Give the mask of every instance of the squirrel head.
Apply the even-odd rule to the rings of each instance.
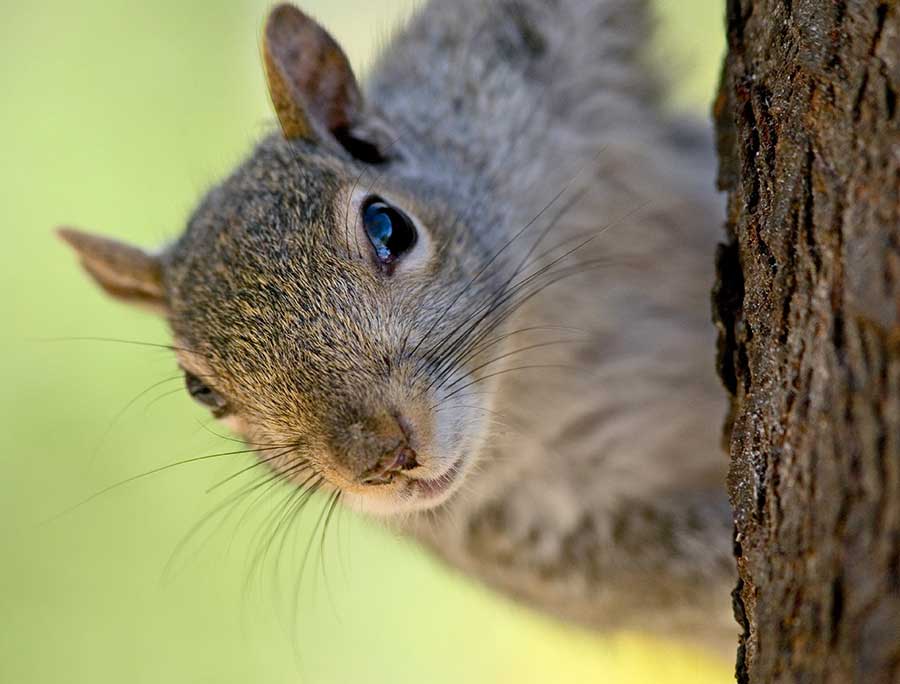
[[[353,507],[380,514],[400,513],[436,507],[457,491],[481,449],[493,395],[487,357],[496,358],[514,295],[506,256],[498,256],[502,237],[493,227],[489,204],[468,199],[449,171],[412,144],[406,154],[402,137],[363,97],[344,52],[321,26],[293,6],[281,5],[272,10],[264,30],[263,61],[281,131],[265,139],[232,175],[207,194],[180,238],[157,254],[71,229],[60,230],[94,280],[113,297],[160,312],[169,320],[189,392],[243,437],[271,467],[298,484],[337,489]]]

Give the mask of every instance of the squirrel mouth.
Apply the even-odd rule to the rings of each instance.
[[[436,499],[446,494],[457,480],[462,468],[464,461],[464,456],[460,456],[445,472],[438,476],[430,479],[415,477],[406,474],[407,486],[407,490],[411,493],[415,494],[424,499]]]

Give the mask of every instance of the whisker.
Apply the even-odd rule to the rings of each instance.
[[[159,343],[154,343],[125,339],[108,337],[92,336],[75,336],[73,337],[39,338],[35,341],[54,343],[60,342],[83,341],[89,341],[124,344],[129,345],[184,352],[201,356],[205,356],[204,354],[188,348]]]
[[[561,344],[570,344],[578,341],[572,340],[555,340],[547,342],[538,343],[519,348],[505,353],[481,364],[469,372],[473,374],[483,369],[488,366],[508,358],[517,354],[537,349],[544,348]],[[446,385],[445,389],[449,390],[455,385],[465,379],[461,377]]]
[[[470,345],[474,345],[498,327],[529,301],[549,287],[566,278],[583,273],[596,267],[609,265],[611,260],[599,259],[592,262],[585,262],[547,274],[547,280],[526,291],[517,299],[509,297],[512,302],[505,308],[492,312],[493,317],[482,331],[469,340],[455,355],[443,361],[438,367],[444,367],[438,373],[438,378],[443,379],[461,364],[460,357],[465,354]],[[523,287],[517,289],[513,294],[519,294],[519,290],[525,290],[525,286],[533,283],[523,283]],[[505,300],[500,304],[506,304]]]
[[[245,473],[249,471],[277,460],[284,456],[292,450],[297,448],[297,445],[286,445],[283,451],[262,459],[258,459],[253,463],[228,476],[205,490],[205,493],[208,494],[216,490]],[[305,459],[301,459],[306,463],[309,462]]]
[[[560,331],[570,332],[582,334],[587,337],[589,333],[583,329],[564,326],[530,326],[502,334],[486,340],[474,339],[466,346],[461,354],[461,359],[446,370],[448,373],[453,371],[457,367],[464,364],[469,360],[508,339],[514,336],[527,332]],[[486,330],[487,335],[491,333],[495,325]],[[441,379],[442,374],[438,374],[437,380]],[[480,339],[485,336],[479,336]]]
[[[301,484],[287,493],[284,502],[274,508],[272,512],[264,518],[257,536],[257,540],[254,545],[255,551],[251,553],[247,568],[245,583],[245,591],[249,591],[252,580],[259,575],[261,567],[268,556],[279,530],[284,523],[285,513],[294,510],[300,510],[312,494],[321,486],[323,479],[320,475],[313,473]],[[306,483],[311,481],[313,483],[306,488]],[[267,529],[272,531],[267,534]]]
[[[46,520],[41,524],[46,524],[54,521],[93,501],[107,493],[113,490],[141,479],[181,466],[222,457],[251,453],[255,451],[254,449],[247,449],[227,452],[223,452],[195,457],[167,464],[116,482],[94,493],[77,503]]]
[[[325,584],[326,594],[333,611],[337,613],[334,597],[328,577],[326,566],[326,557],[325,547],[327,531],[331,520],[342,493],[341,489],[336,489],[329,497],[325,505],[327,509],[320,537],[319,552],[320,569]]]
[[[180,387],[173,390],[170,390],[159,395],[150,400],[143,409],[144,413],[148,412],[150,408],[154,406],[164,399],[171,396],[184,392],[183,388]]]
[[[312,469],[311,465],[307,462],[303,461],[292,466],[286,470],[279,471],[264,475],[262,484],[265,488],[250,504],[241,516],[237,523],[228,548],[229,554],[238,533],[244,522],[251,513],[253,509],[261,503],[272,489],[280,484],[290,482],[287,476],[305,472]],[[291,492],[301,490],[308,483],[317,477],[317,473],[313,472],[305,480],[295,485]]]
[[[295,633],[299,625],[299,598],[302,581],[310,552],[318,529],[321,524],[326,513],[326,505],[322,509],[311,532],[301,561],[294,588],[293,596],[290,604],[292,608],[292,623]]]
[[[273,510],[263,524],[263,529],[269,528],[267,532],[260,534],[260,540],[257,554],[254,560],[255,570],[261,574],[266,561],[269,557],[276,542],[280,537],[280,542],[277,546],[274,563],[271,565],[273,585],[277,587],[277,581],[280,564],[280,560],[290,524],[302,508],[306,497],[311,496],[308,490],[298,486],[289,492],[282,503]]]
[[[443,400],[447,400],[453,396],[458,392],[493,377],[516,371],[531,369],[538,369],[561,368],[572,370],[576,368],[575,366],[563,364],[539,364],[537,365],[528,365],[505,369],[488,374],[475,379],[443,397]]]
[[[554,205],[565,192],[574,178],[573,178],[529,221],[501,246],[476,273],[435,320],[410,353],[410,355],[415,354],[441,321],[443,321],[447,315],[461,298],[465,295],[474,284],[501,255],[520,237]]]
[[[256,442],[251,442],[245,439],[237,438],[219,433],[213,430],[199,420],[197,420],[198,425],[207,432],[215,436],[228,441],[244,444],[250,447],[256,448],[263,447],[295,447],[299,446],[299,442],[280,444]]]
[[[281,477],[281,473],[272,474],[268,473],[253,482],[249,483],[218,504],[189,529],[176,546],[168,560],[162,574],[163,582],[173,576],[175,562],[190,542],[210,521],[224,511],[225,515],[215,530],[208,536],[206,541],[201,546],[205,545],[227,522],[239,502],[243,500],[245,496],[270,483],[277,480]],[[286,455],[286,451],[280,455]]]
[[[483,313],[472,323],[470,318],[458,325],[426,354],[426,358],[431,359],[436,357],[445,360],[448,355],[452,356],[469,335],[500,305],[508,300],[517,287],[511,283],[526,265],[533,251],[548,232],[556,225],[584,194],[584,189],[569,200],[551,220],[549,224],[541,233],[519,265],[505,282],[495,293],[493,297],[476,310],[473,316],[483,309]],[[553,205],[578,177],[577,173],[538,215],[528,225],[530,225]],[[523,232],[519,231],[514,238]],[[439,364],[436,370],[443,364]],[[467,323],[467,328],[463,330]]]
[[[154,383],[130,399],[111,419],[92,452],[89,463],[93,464],[101,448],[106,441],[115,426],[130,408],[150,392],[155,389],[166,383],[181,379],[182,375],[180,374]]]
[[[465,321],[453,330],[428,352],[426,358],[439,358],[439,362],[430,361],[416,370],[423,370],[429,366],[440,375],[440,367],[458,365],[458,353],[461,346],[465,350],[468,336],[501,306],[508,301],[527,284],[562,260],[584,247],[612,227],[622,222],[645,207],[649,202],[642,203],[615,221],[609,223],[537,271],[516,284],[510,287],[511,282],[528,263],[533,263],[535,259],[528,260],[547,233],[561,220],[586,192],[586,188],[578,192],[553,218],[535,242],[511,277],[498,290],[493,299],[486,302],[476,309],[469,318],[469,325],[466,330],[458,333],[466,323]],[[520,302],[517,306],[511,308],[501,319],[504,319],[524,302]],[[545,257],[560,247],[558,245],[540,255]],[[474,322],[470,320],[483,310],[484,312]],[[571,237],[560,244],[565,244],[572,241]],[[485,335],[481,334],[476,340],[483,339]],[[455,341],[447,339],[457,336]]]
[[[449,345],[449,349],[443,351],[443,358],[434,366],[433,371],[442,378],[448,374],[440,369],[451,369],[459,365],[459,358],[466,353],[466,349],[480,341],[503,321],[545,287],[537,289],[497,314],[498,310],[527,286],[554,266],[589,244],[610,228],[620,223],[644,207],[646,203],[640,205],[616,221],[608,224],[539,269],[508,288],[505,292],[501,289],[501,298],[487,302],[477,309],[474,315],[481,309],[487,308],[484,313],[461,334],[456,341]],[[484,330],[473,339],[467,337],[492,314],[495,318]],[[589,264],[613,263],[609,260],[595,260]],[[561,213],[554,218],[553,222],[557,221],[565,214]],[[551,252],[558,248],[552,248]]]

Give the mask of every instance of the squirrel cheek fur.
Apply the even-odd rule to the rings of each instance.
[[[381,516],[464,572],[544,611],[586,626],[650,631],[728,648],[737,636],[728,598],[735,574],[731,553],[731,520],[723,483],[727,462],[717,442],[725,400],[715,378],[709,296],[721,208],[713,193],[712,143],[703,127],[663,114],[661,80],[641,55],[650,38],[648,3],[643,0],[431,0],[393,38],[361,88],[341,50],[323,28],[292,6],[274,8],[263,35],[264,64],[281,129],[260,143],[246,161],[203,200],[182,236],[158,255],[68,229],[61,234],[76,250],[89,273],[110,295],[164,312],[175,333],[181,366],[228,401],[226,420],[275,469],[299,485],[341,490],[345,504]],[[394,263],[380,265],[360,225],[360,199],[385,198],[404,211],[422,238]]]

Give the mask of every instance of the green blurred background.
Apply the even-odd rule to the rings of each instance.
[[[0,411],[4,444],[0,488],[0,683],[89,683],[474,682],[719,682],[731,680],[731,664],[633,635],[602,637],[558,625],[466,582],[401,540],[344,513],[334,522],[323,548],[316,543],[298,592],[300,614],[291,617],[297,571],[318,510],[291,531],[279,571],[271,561],[252,574],[247,566],[269,513],[285,493],[276,489],[242,520],[240,511],[217,530],[203,528],[168,564],[184,535],[235,488],[207,488],[252,461],[241,454],[183,465],[112,490],[48,523],[44,521],[111,483],[174,461],[238,446],[204,429],[208,417],[184,396],[173,359],[165,350],[96,341],[56,338],[109,337],[165,343],[168,339],[161,322],[103,299],[79,272],[71,256],[51,235],[51,227],[67,222],[153,246],[177,234],[197,197],[273,125],[258,62],[257,37],[268,3],[258,0],[225,3],[213,1],[45,0],[39,3],[1,1],[2,164],[0,171],[2,309]],[[720,0],[659,0],[661,36],[652,51],[679,85],[671,106],[707,112],[723,44]],[[302,4],[336,34],[360,71],[412,5],[406,0],[307,0]]]

